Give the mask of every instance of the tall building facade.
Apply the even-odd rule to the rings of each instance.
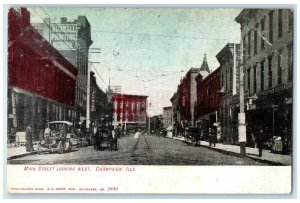
[[[167,106],[169,107],[163,107],[163,126],[166,128],[172,125],[173,123],[173,111],[172,106]]]
[[[190,125],[194,125],[194,107],[196,100],[196,83],[195,78],[198,74],[199,68],[191,68],[187,73],[178,86],[177,92],[178,96],[178,101],[180,121],[182,125],[183,126]]]
[[[196,124],[202,127],[204,131],[208,131],[208,128],[215,126],[219,127],[219,123],[220,111],[219,111],[221,103],[220,100],[220,92],[221,88],[220,81],[220,68],[217,68],[216,70],[208,75],[203,79],[203,76],[199,73],[196,78],[197,86],[197,102],[196,100],[195,110]]]
[[[8,15],[8,126],[9,132],[16,131],[24,131],[27,125],[32,126],[34,138],[38,139],[39,132],[45,128],[47,121],[62,120],[75,121],[75,89],[77,70],[73,64],[71,63],[47,41],[42,37],[30,23],[30,12],[25,8],[16,9],[10,8]]]
[[[145,129],[147,128],[146,123],[147,125],[147,100],[148,96],[140,95],[115,94],[112,98],[113,104],[114,105],[113,110],[113,120],[115,125],[121,125],[123,129]]]
[[[220,64],[221,78],[220,76],[221,86],[221,110],[220,108],[221,115],[220,119],[222,135],[222,141],[233,144],[238,142],[238,124],[239,102],[239,96],[240,60],[240,44],[228,43],[224,47],[216,56],[217,59]]]
[[[76,115],[77,119],[84,119],[86,115],[87,90],[87,86],[89,58],[89,48],[93,42],[91,39],[91,28],[89,22],[85,16],[78,16],[78,18],[72,22],[68,21],[66,17],[62,17],[60,23],[51,22],[51,19],[45,18],[43,23],[33,23],[33,25],[44,38],[49,42],[78,69],[78,75],[76,79],[76,83],[75,104],[77,110]]]
[[[284,127],[291,133],[292,127],[292,89],[293,67],[293,11],[289,9],[245,9],[234,19],[241,25],[241,40],[243,53],[242,61],[245,77],[245,89],[248,93],[245,98],[246,108],[247,131],[256,134],[259,129],[265,129],[266,139],[277,135],[282,136]]]

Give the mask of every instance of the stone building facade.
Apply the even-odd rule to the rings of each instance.
[[[241,39],[243,54],[242,61],[245,77],[245,90],[250,93],[245,97],[246,107],[247,132],[257,134],[257,130],[264,129],[268,139],[274,136],[283,134],[283,128],[287,128],[291,133],[292,117],[292,101],[293,55],[293,11],[289,9],[244,9],[235,19],[241,26]]]

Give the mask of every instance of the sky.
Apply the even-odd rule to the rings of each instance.
[[[149,95],[148,100],[151,105],[148,111],[150,115],[156,115],[162,113],[164,106],[171,106],[170,99],[176,90],[181,79],[191,67],[199,68],[203,61],[204,54],[206,54],[209,67],[212,71],[220,66],[215,56],[229,42],[240,43],[240,25],[233,20],[240,13],[242,9],[200,8],[105,8],[97,7],[91,8],[49,7],[35,8],[29,8],[32,23],[41,22],[43,18],[50,16],[52,21],[59,23],[61,17],[66,17],[68,21],[72,21],[81,15],[86,16],[91,26],[91,35],[93,42],[90,48],[100,48],[102,53],[91,53],[89,60],[95,62],[101,62],[93,65],[91,69],[95,73],[96,69],[99,74],[95,74],[98,84],[102,90],[106,90],[109,83],[109,77],[112,86],[121,86],[123,94]]]

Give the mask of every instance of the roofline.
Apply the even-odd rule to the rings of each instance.
[[[114,94],[113,97],[116,96],[133,96],[142,97],[146,97],[146,98],[150,96],[145,95],[141,95],[127,94]]]

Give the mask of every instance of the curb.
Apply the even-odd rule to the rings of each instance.
[[[260,159],[255,157],[246,155],[246,157],[262,163],[265,163],[270,164],[276,166],[284,166],[286,165],[279,162],[272,161],[264,159]],[[231,155],[233,156],[240,157],[240,153],[229,151],[224,150],[216,148],[215,148],[208,146],[200,145],[200,147],[204,147],[205,148],[214,150],[227,155]]]
[[[199,147],[203,147],[209,149],[219,152],[223,154],[233,156],[240,157],[240,154],[236,152],[228,151],[225,150],[212,147],[203,145],[199,145]],[[265,163],[276,166],[286,166],[286,165],[280,162],[277,162],[264,159],[260,159],[255,157],[246,155],[246,157],[254,160],[258,162]],[[175,140],[181,141],[182,140],[174,139]]]
[[[10,160],[19,158],[31,155],[39,153],[36,151],[32,151],[34,152],[29,152],[24,154],[16,155],[12,156],[7,158],[7,160]]]

